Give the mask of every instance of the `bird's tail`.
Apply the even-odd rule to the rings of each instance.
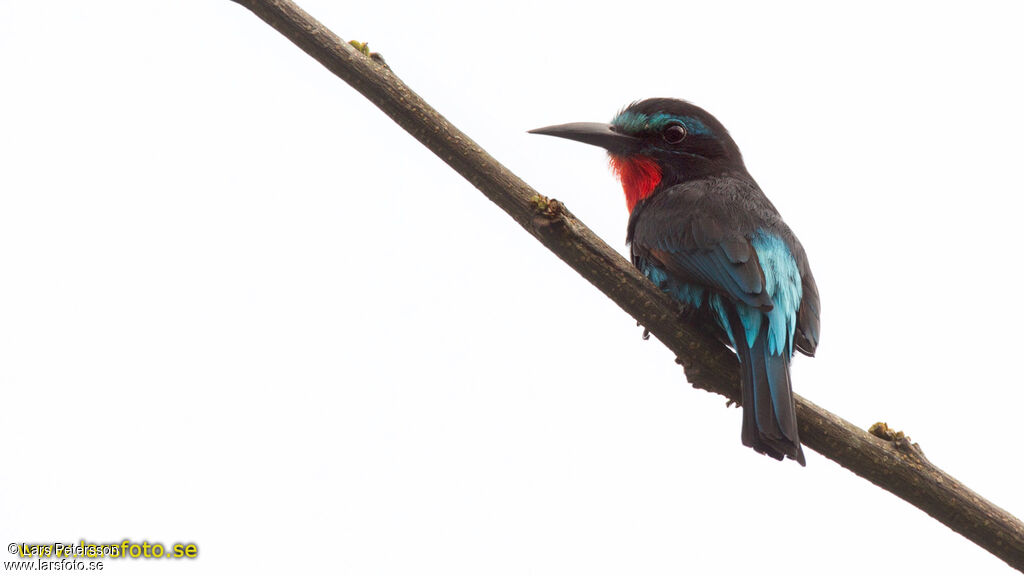
[[[785,455],[805,466],[805,461],[798,435],[797,422],[789,372],[789,357],[786,353],[772,354],[768,345],[768,322],[762,322],[758,333],[751,346],[744,337],[735,338],[735,347],[741,363],[743,420],[742,429],[742,443],[758,451],[781,461]],[[734,334],[744,335],[742,324],[736,314],[731,314]]]

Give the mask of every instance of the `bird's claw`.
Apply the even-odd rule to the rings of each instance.
[[[637,320],[636,324],[638,327],[642,327],[644,328],[642,335],[642,339],[646,341],[647,340],[649,340],[651,334],[649,329],[645,327],[642,326],[641,322]]]

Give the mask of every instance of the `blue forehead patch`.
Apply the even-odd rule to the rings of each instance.
[[[612,125],[623,132],[630,134],[636,134],[646,132],[659,132],[669,124],[675,122],[683,125],[689,134],[709,136],[713,133],[703,122],[696,118],[685,116],[678,116],[666,113],[658,113],[651,115],[627,110],[621,113],[612,120]]]

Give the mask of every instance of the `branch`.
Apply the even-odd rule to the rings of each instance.
[[[261,18],[343,80],[355,88],[519,223],[522,227],[627,312],[676,354],[693,386],[721,394],[738,403],[740,399],[738,364],[734,354],[720,343],[706,336],[699,325],[680,317],[677,305],[557,201],[540,195],[450,123],[410,89],[377,58],[372,58],[345,42],[289,0],[233,0]],[[1024,572],[1024,524],[932,464],[902,434],[886,435],[886,427],[876,437],[797,395],[796,400],[800,437],[806,446],[917,507],[1017,569]]]

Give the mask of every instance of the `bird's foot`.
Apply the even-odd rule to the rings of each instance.
[[[643,327],[642,339],[646,341],[649,340],[651,334],[648,328],[642,326],[642,325],[638,320],[636,326],[641,327]]]

